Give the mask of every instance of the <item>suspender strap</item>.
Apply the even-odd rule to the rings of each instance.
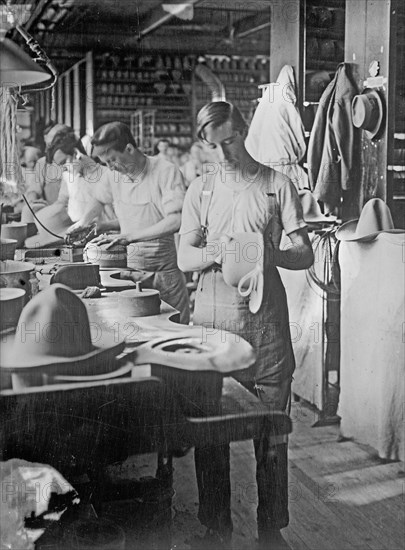
[[[208,214],[209,208],[212,198],[213,193],[214,179],[213,175],[206,175],[206,180],[202,191],[201,202],[200,221],[203,241],[202,246],[206,245],[207,236],[208,228]]]

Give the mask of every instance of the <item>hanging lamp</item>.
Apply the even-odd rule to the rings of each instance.
[[[47,80],[52,76],[38,64],[14,42],[7,38],[3,38],[0,42],[0,85],[6,87],[13,88],[31,86]]]

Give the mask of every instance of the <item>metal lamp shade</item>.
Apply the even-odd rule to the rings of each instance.
[[[0,85],[6,87],[11,87],[28,86],[42,82],[50,78],[51,75],[43,69],[27,54],[16,44],[5,37],[0,43]]]

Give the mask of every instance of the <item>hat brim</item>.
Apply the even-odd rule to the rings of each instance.
[[[259,310],[261,306],[263,298],[264,284],[264,277],[262,272],[260,272],[257,277],[256,289],[255,287],[250,294],[249,299],[249,309],[251,313],[256,314]]]
[[[337,219],[337,216],[332,215],[330,216],[319,216],[315,217],[307,218],[304,217],[304,221],[307,223],[335,223]]]
[[[212,371],[226,375],[231,372],[245,369],[254,363],[256,358],[252,347],[246,340],[236,337],[230,332],[224,335],[223,331],[212,331],[208,330],[202,335],[202,327],[196,326],[180,332],[170,337],[153,339],[137,347],[134,356],[134,364],[144,364],[148,363],[162,365],[188,371]],[[183,348],[185,353],[178,352]]]
[[[124,349],[125,345],[125,341],[116,342],[114,333],[103,333],[103,343],[99,346],[93,346],[93,350],[86,354],[72,357],[54,356],[30,356],[16,357],[13,344],[15,337],[8,337],[10,341],[3,345],[1,357],[0,368],[18,372],[39,369],[50,368],[60,374],[78,375],[99,374],[110,372],[117,368],[113,361]]]
[[[404,233],[404,230],[400,229],[392,229],[382,230],[365,235],[360,235],[356,233],[359,219],[355,219],[347,222],[338,228],[335,235],[338,240],[352,242],[354,241],[365,242],[374,240],[379,234],[384,233],[389,233],[393,234]]]

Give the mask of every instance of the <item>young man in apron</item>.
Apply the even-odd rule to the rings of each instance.
[[[175,165],[163,159],[144,155],[138,148],[128,126],[120,122],[113,122],[104,125],[97,130],[92,139],[93,156],[98,158],[112,170],[108,185],[97,186],[95,197],[100,205],[112,204],[119,223],[102,224],[98,230],[105,231],[118,229],[121,234],[101,235],[92,242],[100,244],[107,243],[127,245],[128,267],[152,273],[153,279],[152,286],[161,292],[161,299],[179,311],[181,324],[189,324],[189,305],[185,277],[178,267],[174,236],[180,227],[181,213],[185,192],[184,180],[180,171]],[[76,226],[84,226],[91,221],[84,216]],[[94,204],[89,206],[89,210],[94,209]]]
[[[228,330],[245,338],[255,349],[257,360],[253,366],[234,374],[236,378],[271,408],[285,411],[289,401],[291,381],[295,365],[290,336],[286,296],[277,268],[306,269],[313,263],[313,254],[296,189],[288,178],[257,162],[249,155],[244,144],[247,127],[238,109],[226,102],[213,102],[202,108],[197,117],[198,137],[217,153],[219,162],[207,165],[205,174],[193,181],[188,189],[183,207],[178,262],[182,271],[201,271],[196,297],[193,323],[214,329]],[[286,527],[289,521],[288,508],[287,445],[285,438],[280,441],[266,436],[254,441],[257,465],[256,472],[259,499],[257,513],[259,540],[262,547],[287,548],[279,530]],[[206,542],[229,548],[232,529],[230,504],[229,445],[195,449],[195,461],[199,495],[199,519],[207,527]],[[220,264],[229,243],[229,253],[233,254],[232,233],[260,232],[264,239],[264,288],[262,304],[256,314],[250,311],[248,298],[241,297],[237,289],[225,284]],[[287,251],[279,248],[283,229],[291,241],[292,247]]]

